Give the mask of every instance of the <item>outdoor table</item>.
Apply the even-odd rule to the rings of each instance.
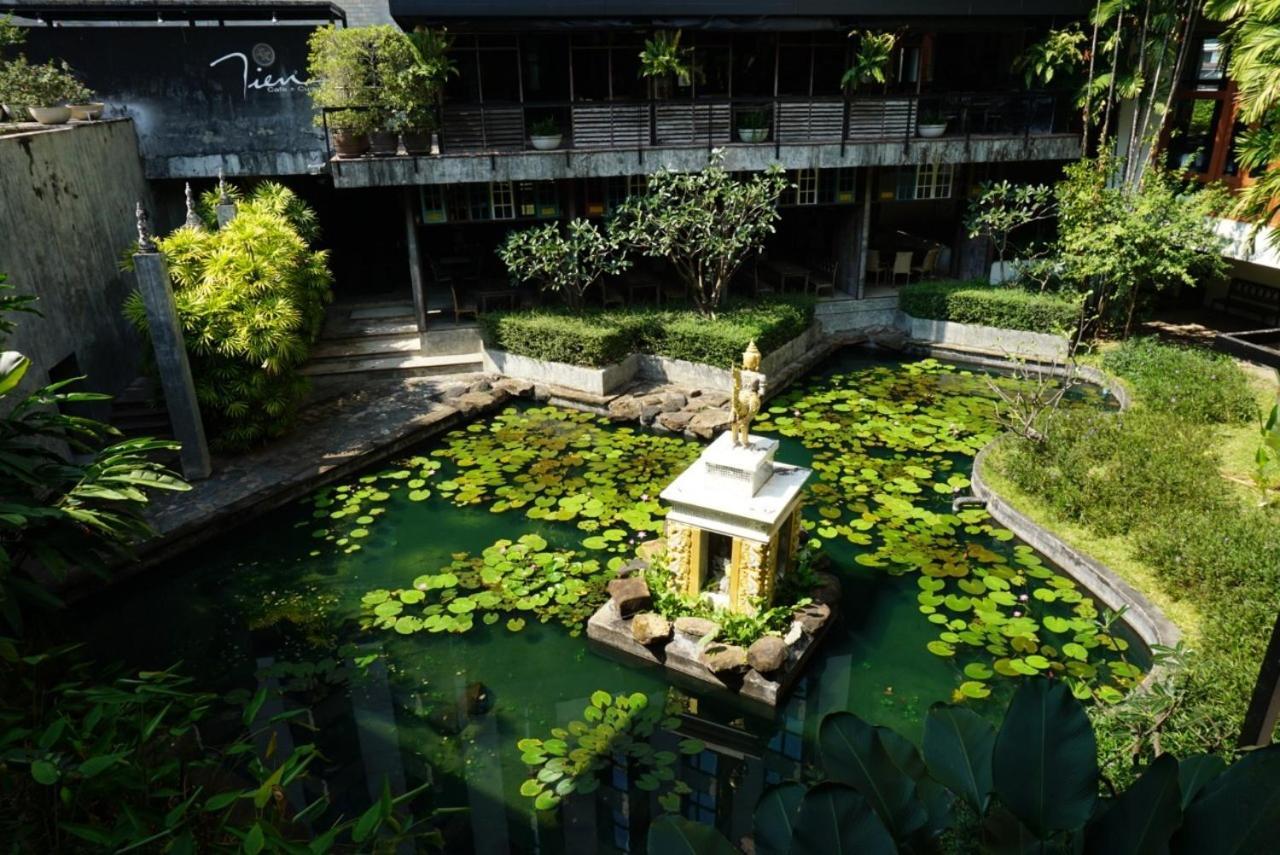
[[[779,280],[778,284],[779,290],[784,291],[788,290],[788,281],[794,279],[800,280],[799,291],[807,293],[810,274],[809,268],[784,260],[769,259],[766,263],[766,267],[776,274]]]

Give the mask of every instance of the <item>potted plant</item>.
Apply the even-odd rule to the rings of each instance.
[[[739,114],[737,124],[737,133],[740,140],[745,143],[759,143],[767,140],[769,129],[769,118],[765,109],[755,109]]]
[[[554,116],[547,115],[531,124],[531,143],[534,149],[541,151],[556,150],[562,142],[562,133]]]
[[[390,63],[381,57],[384,96],[395,116],[395,124],[400,131],[406,152],[410,154],[429,153],[432,148],[432,134],[436,127],[437,117],[435,108],[439,104],[447,76],[457,73],[456,65],[447,55],[452,41],[447,32],[419,27],[407,36],[402,49],[394,50]],[[402,59],[397,55],[402,52],[406,55]]]
[[[932,108],[920,111],[917,127],[919,136],[926,138],[935,138],[943,136],[946,132],[948,120],[946,115],[936,108]]]
[[[644,48],[639,55],[640,63],[639,77],[651,80],[653,96],[657,98],[667,98],[671,95],[673,78],[681,87],[690,85],[692,74],[690,59],[693,49],[680,47],[682,30],[670,31],[660,30],[655,32],[652,38],[645,40]]]
[[[69,66],[64,62],[50,61],[42,64],[26,66],[27,79],[23,94],[24,101],[32,118],[39,123],[48,125],[65,123],[72,117],[68,102],[86,102],[92,94],[73,74]]]
[[[872,31],[855,31],[849,32],[849,38],[859,38],[858,48],[854,55],[854,63],[844,74],[841,81],[842,89],[851,94],[862,84],[873,83],[885,84],[888,79],[888,71],[897,39],[894,33],[876,33]]]
[[[378,85],[378,66],[379,48],[386,46],[394,36],[404,37],[403,33],[391,26],[339,28],[333,24],[315,29],[309,38],[308,74],[317,83],[311,92],[312,102],[322,110],[315,118],[317,126],[328,122],[332,135],[334,148],[339,157],[357,156],[370,150],[370,133],[388,128],[390,117]]]

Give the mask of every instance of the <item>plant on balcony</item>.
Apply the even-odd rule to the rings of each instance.
[[[682,48],[680,44],[682,36],[682,30],[670,31],[660,30],[655,32],[652,38],[645,40],[644,48],[639,55],[640,62],[639,76],[653,81],[654,95],[661,98],[669,97],[673,78],[682,86],[689,86],[693,71],[692,60],[693,48]]]
[[[620,274],[631,264],[617,235],[610,229],[602,229],[586,219],[572,219],[562,230],[559,224],[553,223],[510,233],[497,252],[513,278],[539,283],[543,290],[559,293],[573,310],[582,310],[586,291],[603,276]]]
[[[242,450],[284,434],[290,427],[309,385],[300,371],[322,326],[325,305],[331,298],[327,251],[310,249],[309,240],[315,233],[314,216],[283,186],[266,181],[238,203],[236,217],[219,230],[185,226],[156,242],[169,265],[174,294],[205,426],[216,448]],[[140,296],[135,292],[125,304],[126,317],[145,335],[149,325]]]
[[[897,41],[897,35],[893,33],[878,33],[871,31],[856,31],[849,32],[849,38],[858,38],[858,47],[855,53],[853,65],[845,71],[841,81],[842,88],[847,92],[852,93],[862,85],[870,83],[886,84],[888,80],[888,71]]]
[[[767,111],[763,109],[755,109],[739,113],[737,120],[737,130],[739,138],[742,142],[751,143],[763,142],[768,137],[769,123],[769,116]]]
[[[419,27],[403,38],[386,41],[378,55],[378,77],[382,81],[381,100],[391,114],[393,126],[401,132],[407,152],[416,153],[430,150],[430,134],[438,127],[437,110],[447,78],[458,73],[456,65],[448,55],[452,40],[447,31]]]
[[[662,170],[649,177],[646,193],[626,199],[611,225],[628,247],[648,256],[668,259],[704,315],[713,316],[723,300],[730,280],[747,257],[761,248],[765,239],[774,232],[779,215],[777,208],[780,195],[790,185],[783,171],[776,166],[741,181],[723,167],[724,149],[715,149],[707,166],[698,172],[679,173]]]
[[[384,60],[380,68],[379,57],[383,48],[405,37],[402,32],[391,26],[341,28],[329,25],[316,29],[309,38],[308,75],[316,84],[311,93],[313,103],[323,111],[329,111],[327,118],[339,155],[358,155],[369,149],[369,133],[387,126],[391,117],[381,87],[380,70],[386,70],[388,63]],[[325,124],[326,118],[323,112],[314,118],[317,125]]]
[[[14,119],[21,119],[20,111],[24,110],[42,124],[62,124],[71,117],[70,104],[85,104],[92,96],[91,91],[77,79],[70,67],[64,62],[52,60],[41,64],[30,64],[23,55],[0,64],[0,99],[15,112]]]
[[[530,127],[531,143],[536,150],[552,150],[560,146],[562,139],[562,132],[556,118],[551,115],[545,115],[533,122]]]

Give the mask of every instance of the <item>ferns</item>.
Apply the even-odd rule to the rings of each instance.
[[[237,216],[219,231],[214,224],[217,190],[202,195],[199,208],[208,228],[183,227],[157,242],[168,264],[206,430],[216,448],[239,451],[285,433],[290,428],[308,385],[299,372],[323,323],[324,306],[331,298],[327,253],[308,247],[319,231],[314,212],[291,191],[281,185],[267,181],[245,196],[236,190]],[[148,325],[141,301],[136,294],[125,305],[125,316],[145,334]]]

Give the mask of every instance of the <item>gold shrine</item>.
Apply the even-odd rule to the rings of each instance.
[[[667,562],[680,593],[708,598],[718,607],[749,615],[771,602],[779,581],[794,568],[801,525],[802,488],[812,473],[809,469],[776,462],[777,440],[750,435],[750,422],[758,410],[764,379],[753,370],[760,364],[753,342],[743,360],[747,370],[734,369],[733,424],[730,431],[722,434],[660,496],[670,506],[665,525]]]

